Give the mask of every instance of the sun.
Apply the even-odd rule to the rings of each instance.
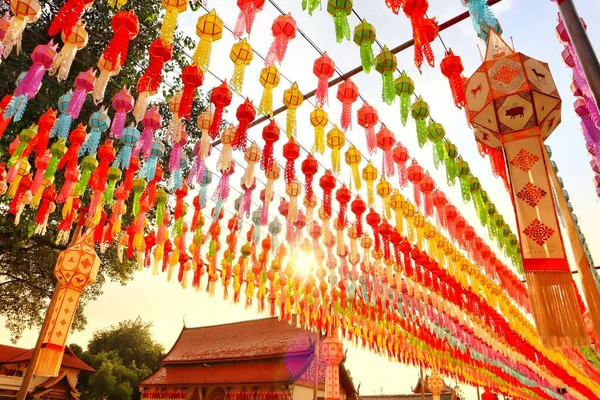
[[[315,259],[313,255],[306,253],[302,251],[299,251],[292,260],[295,270],[299,274],[304,277],[308,276],[314,268],[315,264]]]

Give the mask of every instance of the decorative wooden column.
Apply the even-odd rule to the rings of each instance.
[[[326,367],[325,394],[325,400],[340,400],[339,374],[339,366],[344,357],[343,350],[343,343],[336,337],[329,335],[321,344],[321,355]]]
[[[440,400],[440,396],[442,391],[444,387],[444,383],[443,380],[436,370],[434,370],[431,375],[427,379],[427,385],[432,394],[433,400]]]
[[[484,62],[467,81],[464,86],[469,120],[473,125],[477,142],[484,146],[503,151],[507,169],[523,259],[523,265],[537,330],[542,342],[547,346],[579,346],[588,344],[589,340],[578,304],[576,289],[566,255],[549,180],[549,167],[544,158],[544,142],[561,122],[561,100],[547,64],[515,51],[490,28]]]

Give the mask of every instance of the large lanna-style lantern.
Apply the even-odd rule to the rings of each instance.
[[[83,236],[81,240],[59,253],[58,259],[54,270],[54,274],[58,281],[56,289],[48,311],[50,323],[43,339],[38,362],[35,369],[35,375],[48,376],[58,376],[66,344],[78,304],[83,290],[95,281],[100,265],[100,259],[94,249],[93,230],[89,230]]]
[[[325,400],[338,400],[341,398],[339,384],[339,365],[342,361],[344,357],[344,352],[343,343],[336,337],[332,335],[328,335],[328,337],[321,343],[322,349],[321,355],[326,368],[325,375]]]
[[[492,29],[488,37],[486,57],[483,63],[465,84],[466,101],[468,117],[474,128],[476,140],[490,147],[503,150],[508,170],[521,246],[525,274],[537,329],[543,343],[548,346],[581,346],[589,341],[577,301],[576,289],[566,256],[549,179],[549,167],[545,159],[543,141],[551,134],[561,121],[561,100],[547,64],[512,50]]]
[[[427,386],[431,392],[433,400],[440,400],[440,396],[441,392],[444,388],[444,384],[443,380],[436,370],[431,375],[427,377]]]

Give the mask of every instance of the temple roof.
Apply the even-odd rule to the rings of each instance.
[[[4,345],[0,345],[0,364],[8,364],[28,362],[31,358],[34,349],[29,349],[29,350],[17,347]],[[65,368],[77,369],[84,371],[94,372],[94,369],[80,359],[71,351],[69,347],[65,347],[65,351],[61,366]]]
[[[316,334],[280,321],[276,317],[229,324],[195,328],[184,327],[172,348],[162,361],[160,369],[147,379],[140,383],[140,386],[151,385],[217,384],[249,384],[253,383],[312,384],[315,371],[314,351],[316,340]],[[342,387],[348,396],[357,392],[345,367],[340,364],[340,380]],[[324,385],[324,364],[320,361],[318,371],[320,387]]]
[[[417,384],[413,389],[413,393],[418,394],[419,394],[423,391],[421,387],[422,383],[421,379],[418,379]],[[442,394],[449,394],[453,393],[453,389],[447,385],[444,380],[443,385]],[[427,384],[428,375],[426,375],[424,379],[425,386],[424,389],[424,393],[432,393]]]

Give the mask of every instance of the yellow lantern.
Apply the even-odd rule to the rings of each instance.
[[[199,155],[203,160],[207,158],[209,154],[211,146],[210,139],[208,131],[213,122],[214,118],[214,114],[211,109],[207,109],[199,115],[197,121],[197,125],[198,129],[200,129],[202,133],[200,141],[200,150]]]
[[[270,66],[263,68],[260,75],[260,82],[264,89],[260,104],[259,103],[258,112],[259,114],[263,114],[267,116],[273,116],[273,89],[279,85],[280,81],[280,73],[278,69],[273,65]]]
[[[23,33],[28,23],[32,23],[38,20],[41,14],[41,7],[37,0],[10,0],[10,8],[13,14],[10,20],[10,24],[2,42],[4,49],[2,54],[4,58],[8,57],[12,51],[13,48],[16,44],[16,49],[17,55],[20,54],[22,38]]]
[[[20,162],[18,166],[17,173],[15,177],[10,184],[8,191],[8,197],[12,199],[16,195],[20,182],[24,176],[28,175],[31,169],[31,166],[27,160],[23,158]]]
[[[397,232],[401,235],[403,234],[404,220],[402,214],[403,209],[405,201],[404,196],[395,188],[389,199],[389,203],[391,208],[394,212],[396,221],[396,226]]]
[[[217,169],[222,172],[228,172],[232,167],[233,162],[232,159],[232,148],[231,144],[235,135],[235,127],[231,126],[224,130],[222,137],[222,147],[221,154],[217,162]]]
[[[245,38],[233,44],[230,54],[230,58],[234,64],[234,69],[233,76],[230,83],[236,93],[241,94],[243,88],[245,69],[251,62],[253,58],[253,52],[252,48]]]
[[[327,145],[332,151],[331,157],[332,163],[332,171],[338,176],[341,170],[340,153],[341,149],[345,144],[345,136],[344,132],[339,129],[335,124],[333,129],[327,133]]]
[[[367,166],[363,169],[362,174],[362,179],[366,182],[367,188],[367,202],[370,207],[375,203],[374,193],[374,189],[373,185],[378,176],[378,170],[373,166],[371,161],[369,161]]]
[[[325,146],[325,128],[328,123],[328,115],[326,111],[320,106],[316,106],[314,110],[311,113],[310,117],[310,121],[314,128],[315,138],[312,150],[320,154],[324,154]]]
[[[351,143],[349,147],[345,154],[345,161],[347,165],[351,167],[352,174],[356,189],[359,190],[362,188],[362,183],[360,174],[358,166],[362,160],[362,156],[360,151]]]
[[[88,42],[88,34],[80,20],[73,26],[70,34],[67,37],[64,30],[61,31],[61,38],[64,44],[61,50],[57,54],[49,71],[50,76],[56,75],[59,82],[65,80],[68,76],[72,63],[76,56],[77,52],[85,47]]]
[[[414,205],[408,201],[404,201],[404,206],[402,212],[403,217],[409,221],[407,225],[408,237],[409,242],[414,242],[414,230],[410,223],[410,222],[415,215],[416,211]],[[413,224],[414,226],[414,222],[413,220]]]
[[[210,13],[202,15],[198,19],[196,26],[196,32],[200,39],[194,54],[193,57],[193,63],[204,71],[208,70],[209,66],[213,42],[221,39],[223,30],[223,22],[217,15],[214,9]]]
[[[38,361],[35,367],[35,375],[58,376],[65,347],[82,291],[95,281],[100,264],[100,259],[94,249],[93,230],[89,230],[80,241],[60,252],[54,270],[54,274],[58,282],[53,298],[52,309],[48,311],[50,315],[50,324],[44,338]]]
[[[291,137],[296,137],[296,112],[304,100],[304,96],[298,88],[298,86],[295,81],[289,89],[285,90],[284,94],[283,103],[287,108],[286,129],[288,138]]]
[[[377,194],[381,197],[383,202],[385,215],[388,220],[391,218],[390,200],[390,196],[393,190],[392,186],[385,178],[382,173],[381,179],[377,185]]]
[[[163,42],[164,43],[169,45],[173,43],[174,34],[176,27],[177,20],[179,13],[185,12],[187,10],[188,2],[187,0],[162,0],[162,5],[166,12],[161,25],[160,37]]]

